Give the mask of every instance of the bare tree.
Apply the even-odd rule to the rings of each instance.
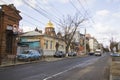
[[[118,43],[114,41],[112,41],[111,43],[110,41],[110,46],[111,52],[114,52],[114,47],[116,50],[117,53],[118,51]]]
[[[73,37],[75,33],[78,29],[80,26],[86,19],[81,17],[79,14],[75,14],[75,16],[71,16],[69,15],[66,17],[62,17],[64,18],[60,20],[60,26],[62,30],[62,32],[64,36],[64,40],[66,44],[66,53],[68,53],[70,45],[72,41]]]
[[[59,43],[57,41],[55,47],[56,48],[56,52],[57,52],[59,47]]]

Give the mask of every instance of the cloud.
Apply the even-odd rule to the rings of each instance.
[[[102,16],[107,16],[110,12],[107,10],[99,10],[101,11],[97,11],[96,14]]]
[[[21,24],[20,29],[24,30],[22,31],[25,32],[33,31],[37,28],[30,25],[22,25]],[[37,26],[38,30],[42,30],[43,34],[44,32],[44,28],[38,27]]]
[[[80,1],[84,2],[88,4],[88,6],[92,5],[97,1],[95,0],[82,0]]]
[[[109,26],[101,23],[99,22],[98,22],[93,26],[96,31],[102,33],[104,33],[108,30]]]
[[[23,4],[22,0],[12,0],[12,3],[15,4],[16,7],[22,6]]]
[[[53,2],[59,2],[64,3],[64,4],[69,2],[69,0],[41,0],[42,4],[47,4]]]
[[[115,12],[117,13],[113,13],[112,17],[113,16],[117,18],[120,18],[120,12]]]
[[[6,0],[1,2],[0,0],[0,4],[13,4],[17,7],[24,5],[23,4],[22,0]]]
[[[70,1],[68,0],[59,0],[63,3],[68,3]]]
[[[33,31],[35,28],[30,26],[22,26],[19,28],[23,29],[23,32]]]
[[[110,16],[110,11],[107,10],[100,10],[96,12],[96,14],[94,15],[93,19],[94,19],[95,23],[93,26],[96,32],[97,31],[97,32],[102,32],[102,33],[108,32],[107,30],[108,30],[109,27],[109,24],[108,25],[109,21],[107,21]],[[107,22],[106,21],[107,21]]]
[[[33,7],[35,8],[37,3],[37,1],[35,0],[28,0],[27,3]]]
[[[0,1],[0,5],[5,4],[5,2]]]
[[[120,0],[107,0],[108,3],[120,3]]]
[[[112,37],[113,37],[115,41],[120,41],[120,39],[117,37],[120,37],[119,28],[120,14],[119,16],[120,12],[119,11],[117,12],[112,12],[108,10],[100,10],[99,12],[98,10],[94,16],[95,24],[93,25],[95,33],[93,34],[98,40],[99,41],[105,43],[107,43],[108,44]],[[103,38],[106,38],[104,41]]]
[[[48,4],[48,1],[50,0],[41,0],[43,4]]]

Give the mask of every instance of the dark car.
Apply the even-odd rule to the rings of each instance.
[[[34,60],[38,60],[42,55],[39,51],[35,50],[26,50],[21,53],[17,55],[17,59],[20,60],[29,61]]]
[[[68,56],[77,56],[77,53],[75,52],[70,52],[69,51]]]
[[[65,57],[65,53],[62,51],[56,51],[54,55],[54,57]]]
[[[89,55],[94,55],[94,52],[89,52]]]

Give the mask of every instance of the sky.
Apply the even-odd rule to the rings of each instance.
[[[112,40],[119,42],[120,40],[120,19],[120,0],[0,0],[0,5],[5,4],[14,4],[16,8],[20,11],[21,11],[20,15],[22,16],[22,21],[21,19],[19,27],[23,29],[24,32],[33,30],[37,27],[39,29],[44,30],[46,25],[47,24],[49,20],[53,22],[56,31],[60,31],[58,23],[59,23],[59,19],[62,19],[64,15],[65,16],[69,15],[74,16],[76,12],[78,12],[79,10],[80,15],[84,17],[84,16],[88,18],[86,22],[82,25],[81,26],[79,30],[83,34],[86,27],[87,33],[91,34],[91,36],[96,38],[100,43],[104,43],[105,47],[107,45],[109,45],[110,40],[114,39]],[[32,7],[32,8],[30,7],[31,5]]]

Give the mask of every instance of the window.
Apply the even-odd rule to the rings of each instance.
[[[48,49],[48,40],[46,40],[46,49]]]
[[[53,42],[51,40],[50,45],[50,49],[52,49],[52,44]]]
[[[61,46],[64,50],[64,45],[62,45]]]

